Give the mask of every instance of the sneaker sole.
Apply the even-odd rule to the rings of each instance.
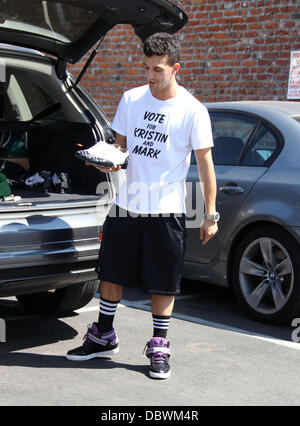
[[[166,373],[156,373],[152,371],[150,371],[150,377],[156,379],[165,379],[170,377],[171,375],[171,371],[170,371]]]
[[[93,164],[107,168],[110,168],[114,166],[114,165],[111,161],[102,159],[99,159],[91,157],[87,157],[84,155],[76,152],[75,155],[76,158],[80,159],[89,163]]]
[[[84,356],[74,355],[68,355],[67,353],[66,357],[68,360],[77,361],[84,361],[89,360],[95,358],[100,358],[115,354],[119,352],[119,348],[114,348],[116,349],[111,350],[92,354]]]
[[[87,158],[86,156],[82,155],[79,153],[75,153],[75,157],[84,161],[88,163],[92,164],[105,168],[112,168],[116,166],[111,162],[112,161],[99,159],[93,158]],[[128,159],[125,159],[123,163],[119,164],[116,165],[119,166],[120,166],[125,169],[127,168]]]

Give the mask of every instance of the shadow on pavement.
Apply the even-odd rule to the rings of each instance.
[[[291,342],[292,329],[290,325],[267,325],[247,316],[241,308],[230,290],[206,283],[184,280],[182,284],[182,291],[180,296],[176,299],[174,309],[174,317],[183,320],[218,328],[226,328],[233,331],[238,331],[244,334],[255,334]],[[6,299],[0,299],[0,317],[7,318],[7,343],[0,343],[0,355],[19,350],[72,339],[78,334],[74,328],[62,321],[64,315],[56,316],[27,316],[23,314],[16,300]],[[123,295],[123,299],[129,301],[134,309],[150,310],[151,302],[151,296],[146,294],[139,289],[126,288]],[[77,316],[77,313],[70,313],[68,317]],[[93,303],[97,304],[99,300],[95,299]]]
[[[66,359],[64,355],[54,355],[23,352],[15,352],[30,348],[39,347],[62,341],[73,339],[78,334],[76,330],[61,320],[63,316],[24,315],[17,301],[9,299],[2,299],[0,302],[0,317],[5,317],[6,321],[7,338],[7,342],[0,344],[0,366],[18,366],[34,368],[43,368],[102,369],[111,369],[120,368],[135,371],[144,375],[148,375],[148,368],[144,365],[132,365],[113,361],[109,357],[93,359],[88,361],[74,362]],[[72,314],[67,314],[68,318],[74,316],[78,316],[77,312]],[[78,345],[82,344],[78,341]]]
[[[65,369],[69,368],[74,369],[95,369],[99,370],[120,368],[138,372],[144,375],[148,376],[149,369],[148,365],[131,365],[126,363],[122,363],[111,360],[109,357],[105,358],[91,359],[93,360],[76,362],[67,360],[64,356],[52,355],[47,355],[31,353],[6,353],[0,354],[0,365],[9,367],[18,366],[33,368],[61,368]]]
[[[37,316],[36,318],[23,316],[25,318],[19,318],[16,320],[7,318],[6,323],[6,336],[7,334],[6,342],[0,344],[0,355],[15,351],[46,345],[74,338],[78,334],[76,330],[62,321],[55,317],[41,316]]]
[[[199,323],[210,322],[212,327],[219,325],[224,328],[240,330],[245,334],[257,334],[276,339],[291,341],[292,328],[288,325],[271,325],[260,322],[248,316],[242,309],[237,302],[231,290],[227,288],[223,288],[212,284],[189,280],[182,280],[181,294],[175,300],[173,316],[188,321]],[[141,309],[145,308],[149,310],[151,305],[151,296],[144,293],[139,289],[134,289],[128,288],[124,290],[123,297],[131,303],[138,302],[140,299],[145,301],[144,305],[137,305],[136,308]]]
[[[291,341],[291,334],[292,330],[289,324],[285,325],[271,325],[260,322],[248,316],[242,309],[237,302],[231,290],[214,285],[195,281],[184,280],[182,283],[182,295],[186,296],[191,295],[191,298],[180,300],[180,298],[175,302],[174,313],[196,318],[202,320],[220,324],[223,326],[245,331],[245,334],[250,333],[254,333],[259,334],[273,338]]]

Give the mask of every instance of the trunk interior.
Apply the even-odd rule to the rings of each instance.
[[[107,176],[92,166],[86,166],[84,161],[76,158],[74,154],[78,150],[91,147],[99,138],[100,113],[98,119],[98,128],[95,127],[95,117],[90,113],[91,105],[89,99],[85,97],[83,103],[79,102],[66,89],[54,71],[54,62],[42,56],[27,57],[9,56],[4,55],[3,61],[5,73],[5,80],[0,82],[0,210],[13,206],[17,203],[19,207],[31,204],[34,205],[52,203],[66,203],[66,207],[72,207],[70,203],[75,202],[97,201],[102,194],[97,194],[98,184],[107,180]],[[8,196],[10,191],[15,198]]]
[[[21,197],[19,202],[36,204],[55,203],[66,203],[100,199],[97,193],[97,185],[102,181],[106,180],[106,175],[100,172],[94,166],[86,166],[84,162],[74,156],[76,151],[93,145],[95,140],[91,126],[87,123],[61,122],[55,120],[39,122],[31,126],[27,132],[11,131],[4,133],[17,140],[26,138],[27,158],[1,156],[0,165],[0,172],[5,174],[13,195]],[[10,202],[7,198],[2,200],[0,207]],[[34,176],[35,184],[29,185],[30,180]],[[55,175],[61,183],[56,184]],[[37,182],[43,178],[45,182]]]

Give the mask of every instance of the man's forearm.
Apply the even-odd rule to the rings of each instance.
[[[196,150],[195,153],[197,161],[198,167],[199,179],[203,184],[204,197],[205,207],[205,212],[208,214],[213,214],[216,210],[216,195],[217,191],[216,178],[210,150]]]
[[[213,168],[208,166],[202,170],[201,175],[199,174],[203,183],[204,198],[205,206],[205,212],[208,214],[212,214],[217,211],[216,210],[216,182],[215,173]]]

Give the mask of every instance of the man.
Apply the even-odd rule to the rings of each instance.
[[[158,33],[148,38],[144,45],[144,66],[147,85],[126,91],[119,104],[112,126],[116,133],[116,143],[129,150],[129,158],[127,170],[127,180],[121,187],[116,199],[116,217],[108,216],[104,225],[102,242],[99,259],[100,297],[100,307],[99,322],[88,329],[83,346],[68,352],[67,358],[71,360],[81,360],[110,355],[118,352],[118,338],[113,328],[113,321],[117,306],[122,296],[123,286],[140,285],[144,291],[152,295],[153,337],[148,341],[146,354],[150,361],[150,378],[168,378],[171,373],[169,362],[170,346],[166,337],[175,297],[180,291],[180,276],[185,250],[185,181],[189,166],[191,150],[194,149],[199,171],[200,179],[204,185],[204,198],[206,210],[206,217],[201,225],[200,234],[201,244],[206,244],[217,232],[217,214],[215,210],[216,182],[211,153],[213,143],[209,116],[205,107],[176,81],[176,75],[180,68],[180,47],[175,37],[166,33]],[[104,172],[114,172],[119,170],[120,166],[109,168],[97,167]]]

